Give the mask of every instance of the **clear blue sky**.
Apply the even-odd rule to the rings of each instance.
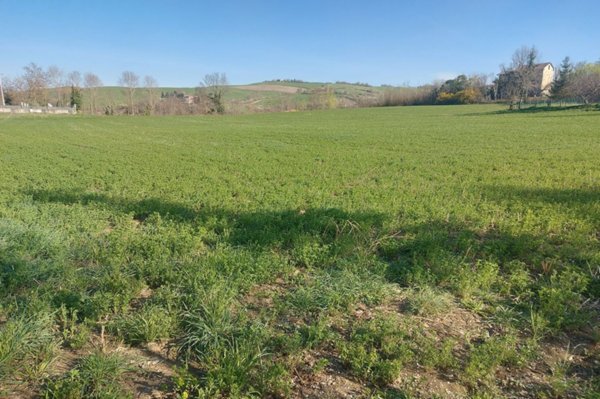
[[[231,83],[240,84],[279,78],[295,78],[310,81],[333,81],[337,80],[416,85],[462,73],[496,73],[500,63],[508,63],[514,50],[523,45],[537,45],[544,61],[558,63],[566,54],[576,61],[600,59],[600,0],[541,1],[535,0],[411,0],[297,0],[179,1],[175,0],[113,1],[0,0],[0,75],[15,77],[29,61],[43,66],[56,65],[66,70],[90,71],[99,75],[107,86],[115,84],[122,70],[131,70],[142,76],[148,74],[154,76],[162,86],[194,86],[207,73],[217,71],[226,72]]]

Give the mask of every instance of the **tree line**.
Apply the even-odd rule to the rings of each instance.
[[[546,92],[540,85],[540,69],[546,64],[540,64],[539,53],[535,46],[531,47],[523,46],[515,51],[508,66],[501,65],[498,75],[475,74],[468,76],[463,74],[445,81],[438,81],[417,88],[401,87],[389,87],[376,105],[385,106],[398,105],[470,104],[497,101],[506,102],[510,109],[516,107],[520,108],[522,104],[532,99],[545,101],[549,104],[553,101],[561,103],[567,101],[588,104],[600,101],[600,61],[595,63],[583,62],[572,64],[569,57],[565,58]]]
[[[75,107],[78,111],[93,114],[164,114],[225,113],[224,95],[228,84],[226,73],[215,73],[207,74],[195,89],[194,95],[189,95],[185,101],[169,99],[162,101],[158,89],[158,82],[153,76],[147,75],[142,78],[134,72],[128,70],[121,73],[118,83],[126,103],[112,102],[101,107],[99,103],[99,91],[104,85],[101,79],[92,72],[66,71],[56,66],[51,66],[45,69],[33,62],[24,67],[21,75],[14,78],[5,79],[3,83],[5,101],[7,105],[23,105],[43,107]]]
[[[92,100],[98,87],[102,87],[102,82],[98,76],[90,72],[82,74],[78,71],[67,72],[56,66],[51,66],[45,69],[35,63],[31,63],[23,68],[23,74],[12,79],[8,79],[4,81],[5,102],[9,105],[29,104],[35,106],[47,106],[66,107],[75,105],[81,107],[81,96],[80,91],[84,89],[90,92]],[[89,102],[91,111],[95,105],[93,100]]]
[[[586,104],[600,102],[600,61],[592,63],[581,62],[575,65],[571,63],[570,57],[566,56],[563,60],[559,69],[557,78],[552,86],[551,97],[553,100],[562,102],[566,100],[575,99]]]
[[[306,100],[299,100],[290,96],[280,95],[280,104],[271,104],[267,111],[334,108],[352,106],[364,107],[373,106],[464,104],[504,101],[511,109],[531,100],[552,103],[577,102],[586,104],[600,102],[600,61],[593,63],[586,62],[572,63],[569,57],[565,57],[547,89],[540,88],[540,68],[539,51],[534,47],[523,46],[515,51],[508,66],[502,65],[498,74],[462,74],[452,79],[437,81],[417,87],[404,86],[400,87],[384,86],[374,91],[365,83],[355,83],[368,88],[371,95],[355,99],[329,84],[318,88],[303,89],[302,93],[311,96]],[[160,93],[157,79],[149,75],[141,77],[133,71],[123,71],[118,81],[120,88],[100,91],[103,81],[93,72],[66,71],[56,66],[51,66],[45,69],[32,62],[24,67],[22,75],[4,81],[4,96],[8,105],[52,106],[56,107],[75,106],[78,111],[92,114],[169,115],[192,114],[220,114],[235,106],[234,101],[227,102],[225,98],[228,86],[226,73],[211,73],[206,75],[193,91]],[[299,83],[304,81],[296,79],[284,79],[277,82]],[[115,90],[121,95],[118,99],[113,98]]]

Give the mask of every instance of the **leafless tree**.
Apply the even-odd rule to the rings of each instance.
[[[69,86],[73,86],[77,88],[81,87],[81,82],[82,80],[80,72],[76,71],[73,71],[67,74],[67,82]]]
[[[569,80],[567,87],[567,91],[579,99],[586,104],[594,102],[600,102],[600,64],[594,64],[582,63],[577,65]]]
[[[96,75],[92,73],[86,73],[84,76],[84,86],[87,90],[89,101],[90,113],[95,114],[97,111],[97,103],[96,105],[97,97],[97,89],[103,85],[101,79]]]
[[[138,75],[131,71],[124,71],[121,76],[119,80],[119,84],[125,87],[126,92],[128,100],[129,114],[131,115],[135,114],[134,105],[134,94],[137,87],[139,87],[139,79]]]
[[[512,57],[511,70],[515,72],[518,80],[518,86],[520,87],[519,100],[519,107],[523,100],[526,100],[529,95],[534,91],[536,82],[535,73],[535,68],[539,54],[538,50],[534,47],[522,46],[520,49],[516,50]]]
[[[48,81],[47,75],[41,67],[34,63],[31,63],[23,68],[25,72],[22,78],[25,83],[25,90],[27,94],[27,100],[31,103],[41,105],[46,105]]]
[[[227,88],[228,81],[225,73],[220,73],[217,72],[206,75],[200,85],[199,90],[199,94],[208,98],[212,105],[210,112],[222,113],[226,112],[225,111],[224,99],[223,97]]]
[[[510,108],[511,110],[517,102],[519,109],[524,100],[530,95],[535,93],[537,79],[535,75],[535,69],[538,56],[538,50],[534,47],[530,47],[524,46],[514,52],[510,66],[508,67],[501,65],[501,71],[496,82],[496,94],[498,98],[510,99]]]
[[[0,74],[0,104],[1,106],[5,106],[6,105],[4,91],[4,86],[2,81],[2,77]]]
[[[21,76],[13,79],[6,79],[3,81],[3,85],[6,104],[13,105],[17,105],[23,102],[27,102],[27,93],[25,80]]]
[[[64,88],[64,71],[56,66],[51,66],[47,68],[46,76],[48,84],[50,88],[54,89],[56,97],[55,106],[62,106],[64,98],[63,94]]]
[[[146,90],[148,103],[149,113],[153,114],[155,110],[156,98],[157,96],[156,89],[158,86],[158,81],[153,77],[148,75],[144,77],[144,86]]]

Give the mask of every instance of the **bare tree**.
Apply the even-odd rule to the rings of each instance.
[[[77,88],[81,87],[81,82],[82,80],[81,75],[79,71],[73,71],[67,74],[67,83],[69,86],[73,86]]]
[[[85,73],[83,81],[84,81],[84,86],[87,90],[89,101],[90,113],[95,114],[97,111],[96,100],[97,102],[97,89],[102,86],[102,82],[100,78],[96,75],[92,73]]]
[[[227,88],[228,81],[225,73],[220,73],[217,72],[206,75],[200,84],[199,91],[200,94],[206,96],[212,105],[210,112],[223,113],[225,112],[224,100],[223,97]]]
[[[27,95],[27,100],[32,103],[40,105],[43,105],[47,103],[47,90],[48,82],[47,75],[41,67],[34,63],[31,63],[24,67],[25,72],[22,78],[25,83],[25,88]]]
[[[519,107],[524,100],[526,100],[529,95],[533,93],[536,81],[535,74],[535,68],[539,54],[539,53],[535,46],[531,47],[523,46],[514,52],[512,59],[511,68],[516,74],[517,82],[520,89],[519,98]]]
[[[130,116],[135,114],[134,105],[134,94],[137,87],[139,87],[139,79],[138,75],[131,71],[124,71],[121,76],[119,80],[119,84],[125,87],[128,100],[129,112]]]
[[[4,90],[5,100],[6,104],[11,105],[17,105],[27,101],[27,86],[25,81],[22,77],[18,77],[13,79],[8,79],[4,81]]]
[[[149,113],[153,114],[155,110],[156,98],[156,89],[158,85],[157,80],[153,77],[148,75],[144,77],[144,86],[146,90],[148,103]]]
[[[6,105],[5,100],[4,89],[1,75],[0,77],[0,105],[4,106]]]
[[[46,73],[47,81],[49,86],[54,89],[56,97],[55,106],[63,106],[64,71],[56,66],[49,66]]]
[[[587,104],[600,101],[600,64],[580,63],[582,64],[577,65],[567,84],[567,91],[575,96],[585,104]]]
[[[520,108],[522,103],[530,94],[535,94],[537,80],[535,71],[538,55],[538,50],[534,47],[530,47],[524,46],[514,52],[510,66],[508,68],[501,64],[501,71],[496,82],[496,97],[506,99],[510,99],[510,108],[511,110],[516,102]]]

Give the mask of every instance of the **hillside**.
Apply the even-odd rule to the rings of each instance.
[[[234,113],[242,113],[266,111],[279,111],[300,110],[310,108],[326,108],[327,95],[333,96],[335,107],[353,107],[363,103],[375,101],[385,90],[381,87],[371,87],[342,83],[323,83],[268,81],[246,85],[233,85],[228,87],[225,93],[225,99],[228,111]],[[124,88],[111,86],[97,88],[97,110],[103,110],[108,106],[118,107],[127,105],[127,95]],[[197,89],[188,87],[159,87],[154,89],[158,98],[163,93],[169,93],[178,92],[193,96]],[[145,88],[137,88],[134,94],[135,102],[143,102],[147,100],[149,94]],[[89,103],[89,94],[83,90],[84,111],[88,109]]]

